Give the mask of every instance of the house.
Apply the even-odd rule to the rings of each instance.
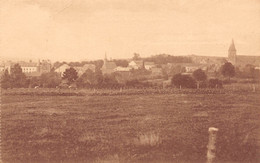
[[[38,62],[36,62],[28,61],[30,62],[21,61],[16,63],[9,61],[11,62],[2,63],[0,66],[1,67],[0,69],[4,70],[7,69],[9,73],[11,72],[11,68],[16,64],[19,64],[22,70],[22,71],[26,76],[31,77],[35,76],[39,76],[43,73],[45,73],[50,72],[51,68],[51,64],[49,60],[43,60]]]
[[[145,69],[149,70],[154,67],[156,67],[155,63],[153,62],[144,62],[144,65]]]
[[[144,67],[144,61],[142,60],[134,60],[129,63],[129,67],[135,69],[139,69]]]
[[[38,72],[39,70],[40,74],[45,73],[47,73],[51,71],[51,66],[52,68],[50,60],[44,60],[40,61],[39,59],[38,64]]]
[[[258,67],[253,68],[256,70],[260,70],[260,69],[259,65]]]
[[[162,75],[162,68],[154,67],[150,69],[152,73],[151,75],[154,76],[158,76]]]
[[[117,72],[128,72],[132,69],[129,67],[123,67],[119,66],[115,68],[114,71]]]
[[[67,64],[64,64],[62,65],[56,69],[55,68],[55,72],[56,72],[62,76],[63,76],[63,74],[66,70],[67,69],[71,67]]]
[[[2,75],[6,69],[4,65],[0,65],[0,75]]]
[[[108,61],[106,56],[105,55],[104,63],[101,69],[103,74],[110,74],[114,72],[115,72],[115,68],[117,67],[115,63],[116,62]]]
[[[7,69],[10,74],[11,65],[10,62],[3,62],[1,63],[0,64],[0,73],[5,71]]]
[[[95,68],[97,67],[93,64],[84,64],[86,65],[76,67],[72,67],[77,71],[78,75],[79,76],[80,76],[84,73],[87,72],[85,71],[89,69],[94,72],[95,72]]]
[[[196,70],[200,68],[197,66],[185,66],[185,72],[190,73],[194,72]]]
[[[38,64],[34,62],[30,61],[31,62],[18,62],[18,63],[21,67],[23,73],[27,74],[30,73],[34,73],[38,72]]]
[[[93,64],[87,64],[83,65],[83,68],[85,71],[89,69],[93,71],[94,72],[95,72],[96,66]]]

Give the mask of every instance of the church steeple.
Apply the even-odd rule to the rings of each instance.
[[[233,38],[230,46],[228,50],[228,57],[229,61],[233,64],[236,64],[237,60],[236,50]]]
[[[235,44],[234,45],[234,40],[232,38],[232,42],[229,48],[229,51],[236,51]]]
[[[105,56],[104,60],[107,61],[107,55],[105,51]]]
[[[107,64],[108,59],[107,61],[107,55],[105,51],[104,64],[105,67]]]

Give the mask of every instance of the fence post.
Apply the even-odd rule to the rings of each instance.
[[[217,133],[219,129],[214,127],[210,127],[208,131],[209,131],[209,141],[207,147],[208,148],[207,155],[207,163],[213,163],[215,159],[216,155],[216,148],[215,144],[216,144]]]
[[[255,84],[253,84],[253,92],[255,92],[256,91],[255,86]]]

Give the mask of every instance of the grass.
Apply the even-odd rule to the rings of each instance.
[[[219,127],[217,142],[217,162],[257,162],[257,154],[259,139],[257,132],[259,128],[260,107],[259,92],[251,92],[247,91],[239,93],[222,93],[206,94],[202,93],[192,94],[187,93],[169,94],[124,95],[106,96],[47,96],[6,94],[2,98],[2,158],[4,162],[10,163],[21,162],[63,162],[205,162],[208,142],[208,127]]]

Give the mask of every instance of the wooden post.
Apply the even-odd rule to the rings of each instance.
[[[253,92],[255,92],[256,91],[255,86],[255,84],[253,84]]]
[[[218,128],[212,127],[210,127],[208,131],[209,131],[209,141],[207,147],[208,148],[207,155],[207,163],[213,163],[215,159],[216,155],[216,148],[215,143],[216,145],[216,140],[217,136]]]

